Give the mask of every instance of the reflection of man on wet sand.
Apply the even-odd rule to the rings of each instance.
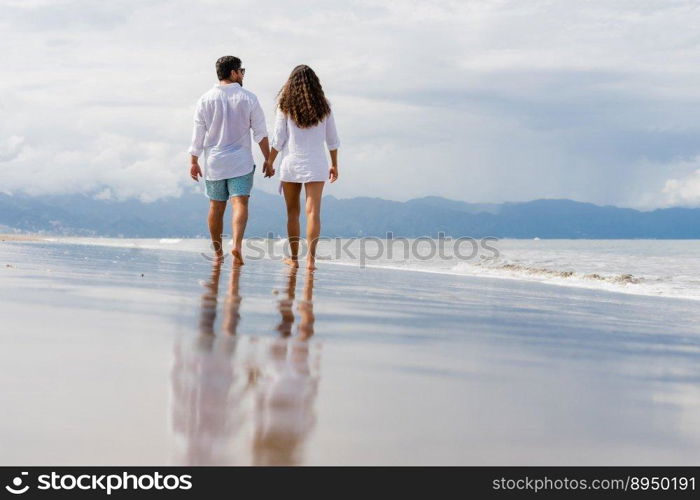
[[[213,264],[210,280],[204,285],[207,291],[202,295],[199,329],[199,335],[190,343],[180,339],[175,346],[175,360],[171,375],[172,391],[173,430],[180,442],[178,461],[186,465],[212,465],[230,462],[227,447],[245,420],[240,402],[249,388],[248,377],[238,375],[233,362],[237,344],[236,330],[240,316],[238,310],[242,301],[238,291],[241,268],[233,268],[228,295],[224,308],[223,329],[225,335],[215,335],[221,260]]]
[[[309,345],[307,341],[313,334],[314,315],[312,302],[314,273],[307,273],[304,290],[304,298],[299,304],[300,319],[297,336],[292,338],[292,329],[295,319],[293,310],[297,275],[297,269],[291,268],[287,277],[287,287],[278,303],[281,319],[278,329],[281,335],[271,343],[256,392],[255,403],[253,458],[255,465],[289,465],[301,462],[302,445],[308,437],[315,423],[314,406],[319,379],[318,370],[318,359],[312,364],[309,359]]]

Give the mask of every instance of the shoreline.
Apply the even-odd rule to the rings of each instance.
[[[526,269],[520,272],[515,271],[499,275],[499,268],[479,267],[474,264],[472,272],[455,272],[450,269],[405,267],[393,265],[366,264],[362,266],[357,262],[346,262],[339,260],[318,258],[318,263],[322,266],[326,264],[338,266],[388,270],[480,279],[489,278],[529,283],[536,283],[574,289],[581,289],[627,295],[699,302],[700,296],[684,294],[670,294],[659,291],[629,288],[629,284],[625,283],[614,284],[614,280],[619,276],[624,276],[623,272],[613,275],[592,277],[580,272],[572,272],[570,277],[562,277],[560,270],[538,269]],[[191,247],[187,248],[178,247],[178,243],[187,242],[193,245],[198,243],[205,244],[208,240],[201,238],[121,238],[54,236],[23,234],[0,234],[0,242],[30,242],[68,244],[98,247],[136,249],[154,251],[172,251],[201,254],[208,249]],[[538,277],[536,270],[559,275]],[[249,256],[248,261],[260,260],[273,261],[270,257],[253,259]],[[639,283],[632,283],[633,287]]]

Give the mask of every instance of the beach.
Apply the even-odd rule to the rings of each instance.
[[[0,432],[0,464],[11,465],[684,465],[700,463],[700,313],[696,300],[511,279],[320,262],[316,273],[293,272],[274,260],[253,260],[234,272],[228,259],[219,268],[196,251],[183,251],[163,241],[135,246],[55,239],[35,241],[0,241],[0,397],[4,415]]]

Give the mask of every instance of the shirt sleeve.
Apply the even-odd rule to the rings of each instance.
[[[340,141],[338,135],[334,118],[332,110],[329,114],[326,119],[325,125],[326,129],[326,142],[329,150],[333,150],[338,149],[340,145]]]
[[[276,112],[274,131],[271,146],[278,151],[281,151],[285,146],[288,140],[289,132],[288,134],[287,118],[285,114],[278,108]]]
[[[204,147],[204,142],[207,130],[206,123],[204,116],[204,108],[201,98],[197,103],[194,115],[194,126],[191,143],[189,150],[190,154],[198,157],[202,155]]]
[[[267,137],[267,128],[263,110],[257,98],[255,98],[253,103],[251,117],[251,128],[253,131],[253,138],[256,144],[258,143]]]

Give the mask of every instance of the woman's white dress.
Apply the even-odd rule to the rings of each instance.
[[[330,163],[327,151],[337,149],[340,144],[332,111],[316,126],[309,128],[299,128],[295,122],[278,108],[277,110],[274,131],[271,146],[282,153],[283,157],[280,167],[280,179],[284,182],[302,183],[328,180]]]

